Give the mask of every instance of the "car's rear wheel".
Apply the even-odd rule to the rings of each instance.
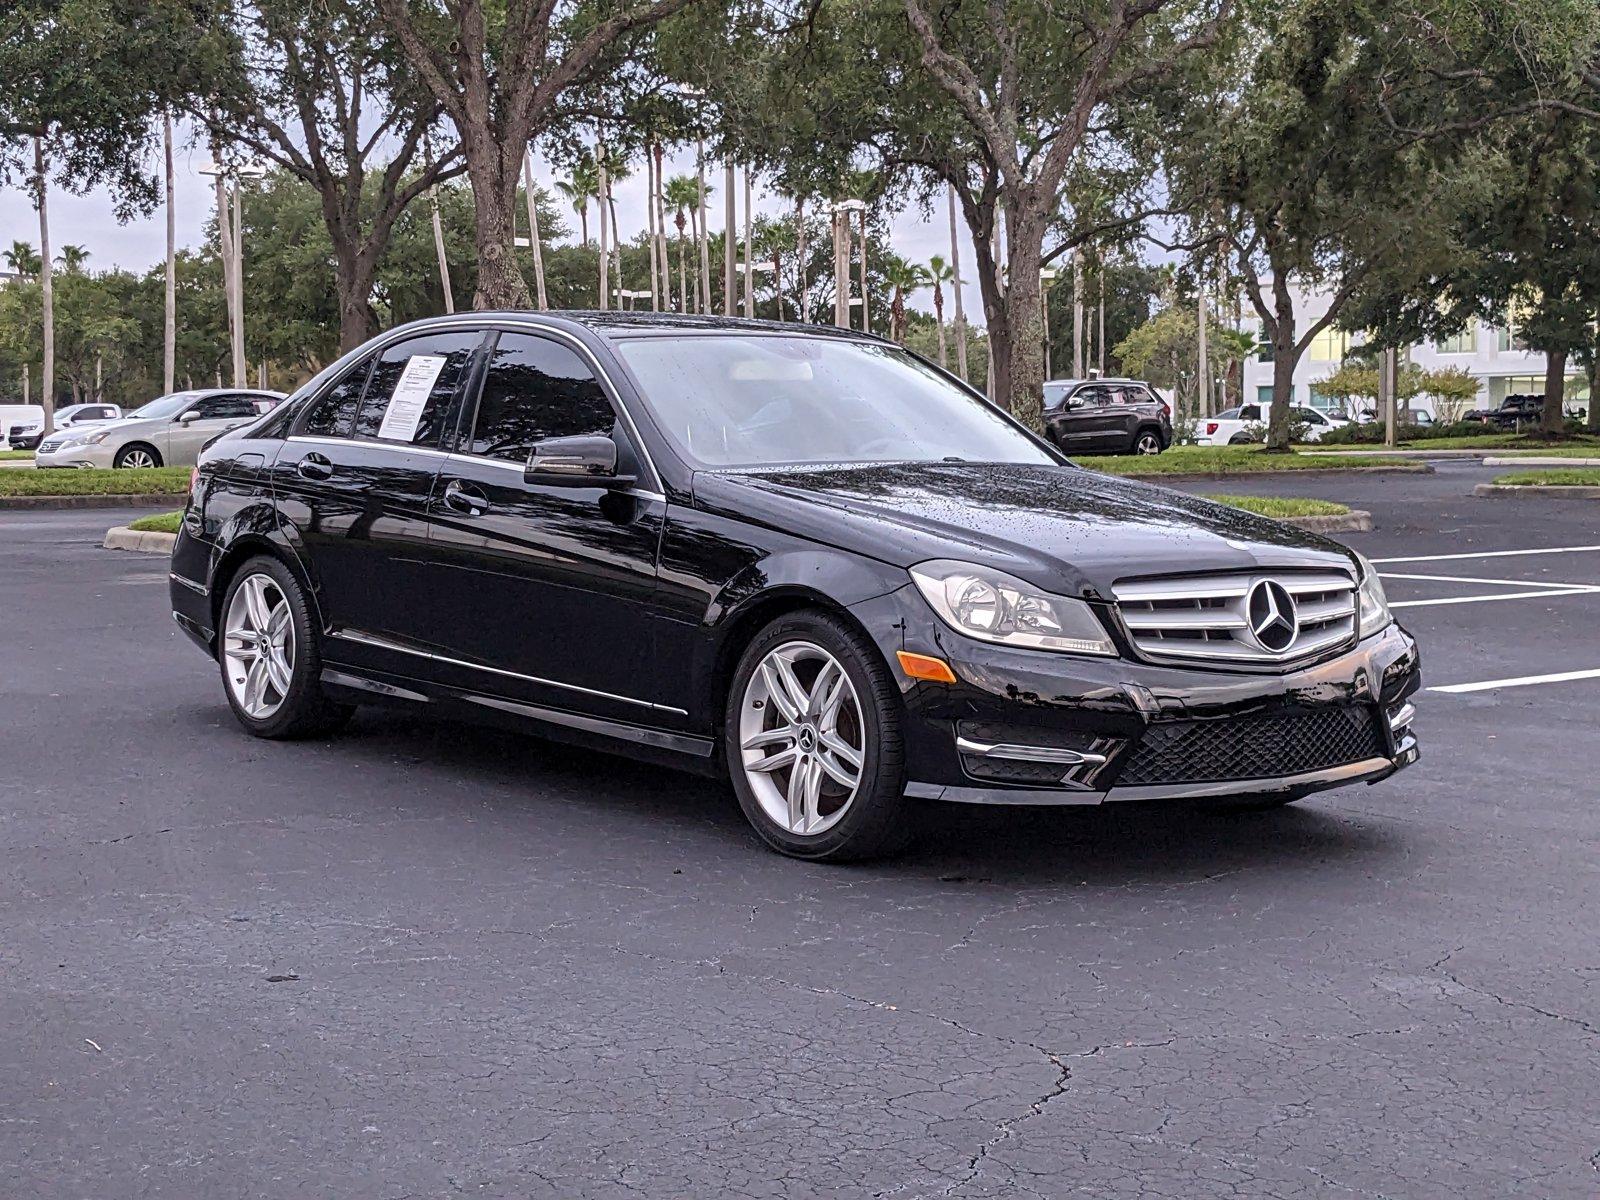
[[[120,469],[150,469],[159,467],[163,464],[159,452],[153,447],[140,443],[132,443],[121,448],[113,458],[113,467]]]
[[[1133,449],[1135,453],[1143,455],[1152,455],[1161,453],[1164,448],[1160,435],[1152,430],[1141,430],[1135,438]]]
[[[1250,436],[1241,432],[1233,435],[1229,440],[1229,445],[1245,445],[1252,444],[1253,440]]]
[[[816,861],[843,861],[882,856],[901,848],[909,836],[909,807],[903,795],[905,779],[899,700],[891,678],[872,644],[844,622],[821,612],[787,614],[765,627],[747,647],[731,679],[724,722],[724,757],[741,808],[764,842],[786,855]]]
[[[233,577],[221,608],[218,657],[228,702],[242,725],[255,736],[272,739],[287,739],[331,733],[348,721],[353,708],[329,700],[320,685],[321,661],[316,626],[302,588],[293,573],[276,558],[261,556],[246,561]]]

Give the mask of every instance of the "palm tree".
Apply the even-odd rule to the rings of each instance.
[[[599,193],[598,170],[594,159],[586,154],[575,163],[571,170],[571,178],[565,181],[559,180],[555,182],[556,189],[562,193],[580,218],[582,243],[586,246],[589,242],[587,218],[590,201],[598,198]]]
[[[954,280],[954,271],[941,255],[932,255],[926,270],[933,287],[933,297],[937,326],[938,357],[941,368],[947,368],[947,358],[946,335],[943,313],[943,284]]]
[[[41,266],[39,256],[29,242],[14,240],[10,249],[4,252],[3,257],[9,269],[25,280],[31,279],[37,276]]]
[[[902,341],[905,327],[905,297],[930,283],[931,278],[926,268],[891,254],[886,260],[883,267],[885,280],[892,290],[889,336],[891,340]]]
[[[697,241],[700,235],[694,218],[698,210],[698,184],[696,178],[686,175],[677,175],[667,180],[664,190],[665,203],[674,210],[674,220],[678,233],[678,264],[681,306],[684,313],[691,312],[685,258],[685,228],[687,224],[696,224],[695,233]]]
[[[81,271],[90,254],[86,247],[76,244],[67,244],[62,246],[55,259],[66,273],[76,273]]]

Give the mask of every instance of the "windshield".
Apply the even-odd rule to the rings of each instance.
[[[173,416],[182,412],[197,399],[199,393],[186,391],[174,393],[161,397],[146,404],[128,415],[131,418],[157,418]]]
[[[691,461],[710,467],[751,467],[781,464],[957,460],[1040,464],[1058,461],[997,411],[902,350],[882,345],[825,338],[754,334],[638,338],[620,342],[619,353],[634,374],[662,429]]]

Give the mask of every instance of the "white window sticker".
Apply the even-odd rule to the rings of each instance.
[[[432,389],[447,360],[446,356],[428,355],[417,355],[410,357],[390,398],[378,434],[380,439],[410,443],[414,438]]]

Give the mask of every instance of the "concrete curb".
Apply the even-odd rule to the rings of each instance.
[[[0,496],[0,509],[31,509],[35,510],[119,508],[132,507],[181,508],[187,499],[186,493],[170,494],[98,495],[66,496]]]
[[[128,527],[115,527],[107,531],[102,544],[103,548],[147,553],[170,554],[176,541],[176,534],[151,531],[136,531]]]
[[[1389,474],[1436,474],[1434,466],[1423,463],[1404,465],[1299,469],[1273,471],[1176,473],[1143,475],[1139,474],[1115,475],[1117,477],[1160,486],[1169,482],[1234,481],[1260,479],[1282,480],[1292,478],[1315,478]]]
[[[1473,488],[1473,495],[1482,497],[1520,495],[1550,498],[1591,499],[1600,499],[1600,486],[1578,485],[1522,485],[1478,484]]]
[[[1316,533],[1327,534],[1349,532],[1370,532],[1373,528],[1373,520],[1370,512],[1363,510],[1353,510],[1346,514],[1272,518],[1293,526]]]
[[[1516,456],[1488,457],[1483,460],[1484,466],[1515,467],[1565,467],[1600,466],[1600,453],[1591,456],[1577,457],[1531,456]]]
[[[1335,458],[1394,457],[1421,459],[1476,459],[1488,455],[1505,453],[1504,448],[1423,450],[1419,449],[1387,449],[1376,448],[1355,450],[1300,450],[1301,454],[1313,457]]]

